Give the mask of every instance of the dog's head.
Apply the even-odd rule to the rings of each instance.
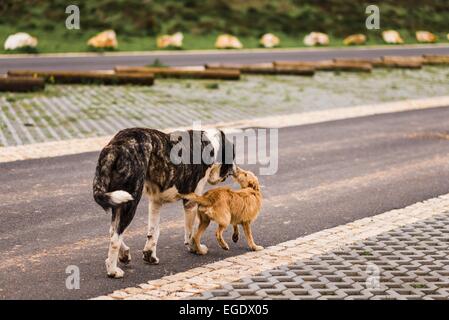
[[[260,191],[260,185],[258,179],[255,174],[250,171],[247,171],[242,169],[238,167],[237,166],[234,170],[233,176],[236,181],[240,184],[241,188],[251,188],[257,191]]]
[[[227,177],[234,174],[235,164],[235,149],[234,145],[230,140],[226,138],[225,134],[220,130],[209,130],[204,132],[208,138],[213,146],[214,154],[214,161],[208,180],[209,183],[214,185],[215,184],[225,181]]]

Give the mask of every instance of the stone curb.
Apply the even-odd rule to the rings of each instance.
[[[438,197],[414,204],[404,208],[392,210],[372,217],[363,218],[347,224],[320,231],[310,235],[281,243],[258,252],[251,252],[238,256],[232,257],[183,272],[149,281],[138,286],[115,291],[111,294],[94,298],[96,300],[133,300],[137,299],[150,300],[164,299],[169,300],[183,299],[195,296],[202,292],[218,288],[225,284],[275,268],[338,249],[355,242],[407,225],[428,219],[449,210],[449,193]]]

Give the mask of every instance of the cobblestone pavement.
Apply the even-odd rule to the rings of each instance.
[[[449,68],[426,67],[421,70],[376,70],[371,74],[319,72],[313,77],[277,76],[245,76],[239,81],[179,80],[157,80],[153,87],[65,85],[48,86],[43,93],[0,94],[0,146],[13,146],[35,143],[111,135],[126,127],[141,126],[163,129],[184,126],[191,126],[194,121],[201,121],[205,124],[234,121],[266,116],[308,112],[403,100],[448,95],[447,80]]]
[[[449,96],[441,96],[430,98],[398,101],[379,104],[350,107],[327,110],[264,117],[225,122],[212,123],[207,125],[202,125],[202,129],[211,128],[221,128],[225,133],[238,132],[243,128],[257,127],[266,128],[279,128],[346,119],[388,113],[402,112],[406,111],[431,108],[444,107],[449,105]],[[95,151],[101,150],[111,139],[113,135],[105,136],[57,141],[53,141],[24,145],[4,147],[0,147],[0,163],[5,162],[52,157]],[[188,126],[185,127],[169,128],[160,129],[163,131],[170,132],[176,129],[181,130],[191,128]]]
[[[219,289],[203,293],[199,299],[332,299],[428,299],[445,300],[449,299],[449,211],[443,215],[406,226],[351,245],[345,249],[332,252],[263,272],[255,276],[243,278],[238,281],[223,286]]]
[[[243,254],[159,279],[149,281],[138,286],[117,290],[106,296],[101,296],[96,299],[245,299],[449,299],[449,193],[442,196],[417,203],[413,205],[317,232],[313,234],[278,244],[260,251]]]

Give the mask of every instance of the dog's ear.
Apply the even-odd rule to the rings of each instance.
[[[248,183],[248,187],[249,187],[257,191],[260,191],[260,187],[258,182],[255,180],[249,180]]]

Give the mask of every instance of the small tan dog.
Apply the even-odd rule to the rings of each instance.
[[[262,250],[263,247],[255,244],[250,225],[257,217],[261,208],[262,196],[258,179],[252,172],[237,168],[234,173],[234,178],[240,185],[242,189],[234,190],[228,187],[220,187],[207,191],[204,195],[200,196],[194,193],[181,196],[182,198],[198,204],[198,216],[200,221],[198,229],[192,239],[193,245],[197,253],[202,255],[206,254],[208,250],[206,246],[201,244],[201,237],[212,219],[219,225],[216,231],[216,238],[220,246],[225,250],[229,250],[229,247],[223,238],[223,231],[227,228],[229,224],[233,224],[234,230],[232,238],[234,242],[237,242],[239,237],[238,224],[242,225],[250,249],[254,251]]]

